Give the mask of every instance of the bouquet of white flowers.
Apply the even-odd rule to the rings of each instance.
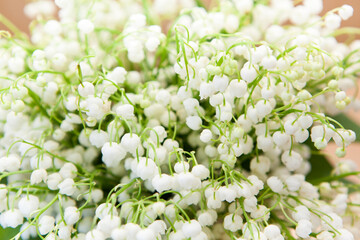
[[[27,4],[25,12],[34,18],[30,39],[11,25],[13,35],[1,30],[0,49],[0,223],[3,228],[18,228],[17,235],[12,239],[113,240],[182,240],[229,239],[279,240],[288,239],[351,240],[360,237],[360,186],[344,178],[351,175],[360,177],[353,163],[346,161],[331,168],[321,151],[331,140],[337,144],[336,155],[340,158],[344,156],[348,145],[356,140],[355,132],[346,128],[332,116],[346,109],[359,106],[359,102],[346,91],[354,87],[360,72],[360,41],[338,42],[335,37],[343,34],[356,35],[360,30],[353,28],[340,28],[340,23],[353,15],[352,6],[345,5],[320,16],[323,0],[222,0],[206,5],[200,0],[62,0],[49,1],[41,0]],[[57,21],[53,18],[55,3],[59,9]]]

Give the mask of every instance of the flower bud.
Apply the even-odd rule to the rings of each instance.
[[[78,222],[80,218],[80,214],[79,210],[75,207],[67,207],[64,212],[64,219],[67,225],[72,225]]]

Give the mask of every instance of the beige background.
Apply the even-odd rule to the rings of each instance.
[[[26,1],[27,0],[0,0],[0,13],[4,15],[8,18],[20,29],[28,33],[28,25],[30,20],[25,15],[23,11],[23,7]],[[360,0],[324,0],[324,12],[339,6],[343,4],[348,4],[354,6],[354,16],[349,20],[343,23],[343,26],[347,26],[360,27]],[[360,144],[352,144],[348,149],[347,158],[357,161],[360,167]],[[352,113],[347,114],[355,121],[360,124],[360,113],[350,112]],[[337,146],[331,145],[326,150],[332,157]],[[333,162],[339,161],[334,157],[333,158]],[[0,29],[4,29],[4,26],[0,24]],[[212,1],[210,0],[203,0],[206,1]]]
[[[28,27],[27,27],[30,20],[26,18],[26,17],[23,11],[23,7],[26,2],[29,2],[29,0],[0,0],[0,13],[7,17],[21,29],[27,32]],[[343,24],[345,26],[356,26],[360,27],[360,0],[324,0],[324,12],[339,6],[343,4],[348,4],[353,6],[355,11],[354,12],[354,16]],[[205,3],[212,0],[204,0]],[[1,30],[3,27],[0,23]]]

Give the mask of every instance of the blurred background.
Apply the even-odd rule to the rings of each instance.
[[[28,33],[28,25],[30,21],[25,15],[23,9],[25,4],[31,0],[0,0],[0,13],[7,17],[9,19],[19,28],[24,31]],[[332,9],[340,6],[344,4],[348,4],[354,7],[354,16],[347,21],[343,23],[343,26],[355,26],[360,27],[360,0],[324,0],[324,13]],[[4,28],[0,22],[0,29]],[[203,2],[207,2],[210,0],[203,0]],[[300,1],[295,1],[298,2]]]

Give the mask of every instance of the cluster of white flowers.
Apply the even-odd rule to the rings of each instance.
[[[210,9],[206,9],[201,0],[156,0],[152,1],[120,0],[41,0],[28,4],[25,10],[34,19],[30,40],[22,35],[11,37],[3,33],[0,42],[0,180],[0,223],[3,228],[21,226],[16,238],[29,239],[38,235],[47,240],[106,240],[206,239],[271,240],[291,239],[352,240],[360,236],[360,186],[341,180],[346,176],[359,174],[351,161],[341,161],[328,176],[314,175],[318,178],[306,179],[312,167],[310,160],[316,161],[330,141],[337,143],[336,155],[340,158],[345,156],[347,146],[356,140],[355,133],[341,126],[332,115],[360,105],[347,91],[355,86],[360,70],[360,40],[342,44],[334,38],[339,34],[352,34],[352,29],[340,29],[340,23],[353,15],[353,8],[347,5],[333,10],[321,17],[322,0],[304,0],[299,5],[290,0],[221,0]],[[59,9],[59,20],[52,19],[55,3]]]

